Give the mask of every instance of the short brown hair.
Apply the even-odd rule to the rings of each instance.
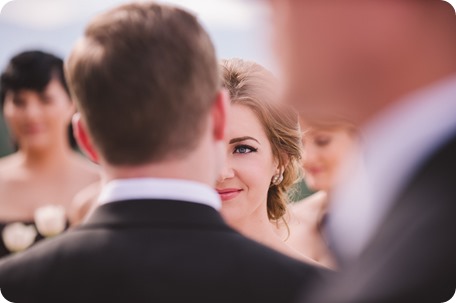
[[[204,129],[206,118],[220,88],[219,71],[214,48],[209,36],[193,15],[181,9],[151,2],[139,2],[120,6],[98,16],[88,25],[83,38],[75,47],[67,63],[67,72],[71,89],[75,100],[97,148],[108,163],[115,165],[136,165],[164,160],[171,157],[181,157],[196,147]]]
[[[222,69],[223,86],[228,90],[231,98],[231,103],[247,106],[254,112],[261,122],[271,144],[273,154],[283,168],[283,180],[280,184],[271,186],[268,191],[267,206],[268,218],[275,221],[282,219],[286,212],[289,199],[289,192],[292,187],[301,177],[301,167],[300,163],[302,150],[301,137],[298,114],[290,108],[277,102],[278,96],[277,81],[271,73],[260,65],[254,62],[237,59],[230,59],[221,61]]]

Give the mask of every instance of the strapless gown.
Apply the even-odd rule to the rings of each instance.
[[[4,227],[10,223],[8,222],[0,222],[0,258],[2,258],[11,254],[11,253],[6,247],[3,240],[2,234]],[[37,235],[33,244],[32,245],[32,246],[36,244],[38,242],[44,239],[44,237],[38,233],[37,234]],[[34,223],[32,222],[20,222],[27,225],[34,225]],[[67,223],[66,230],[68,227],[68,221]]]

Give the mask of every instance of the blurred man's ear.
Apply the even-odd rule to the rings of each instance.
[[[223,89],[217,93],[216,99],[212,108],[213,127],[213,131],[214,139],[218,141],[221,141],[225,139],[226,128],[227,124],[227,120],[229,100],[229,95],[227,90]]]
[[[85,126],[81,119],[80,113],[75,113],[73,116],[72,121],[74,136],[75,137],[79,147],[90,160],[98,164],[99,159],[98,155],[92,143]]]

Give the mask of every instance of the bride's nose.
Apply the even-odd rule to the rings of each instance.
[[[218,182],[220,183],[226,180],[227,179],[233,178],[235,175],[234,171],[232,167],[229,162],[230,161],[225,161],[224,165],[223,165],[218,178],[217,181]]]

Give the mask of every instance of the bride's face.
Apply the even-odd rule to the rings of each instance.
[[[273,175],[277,173],[277,165],[272,152],[271,145],[261,123],[253,111],[248,107],[241,105],[232,105],[229,110],[231,111],[227,129],[227,161],[218,180],[216,187],[222,200],[222,208],[221,212],[223,216],[228,223],[237,222],[251,218],[255,216],[263,217],[267,211],[267,195]]]

